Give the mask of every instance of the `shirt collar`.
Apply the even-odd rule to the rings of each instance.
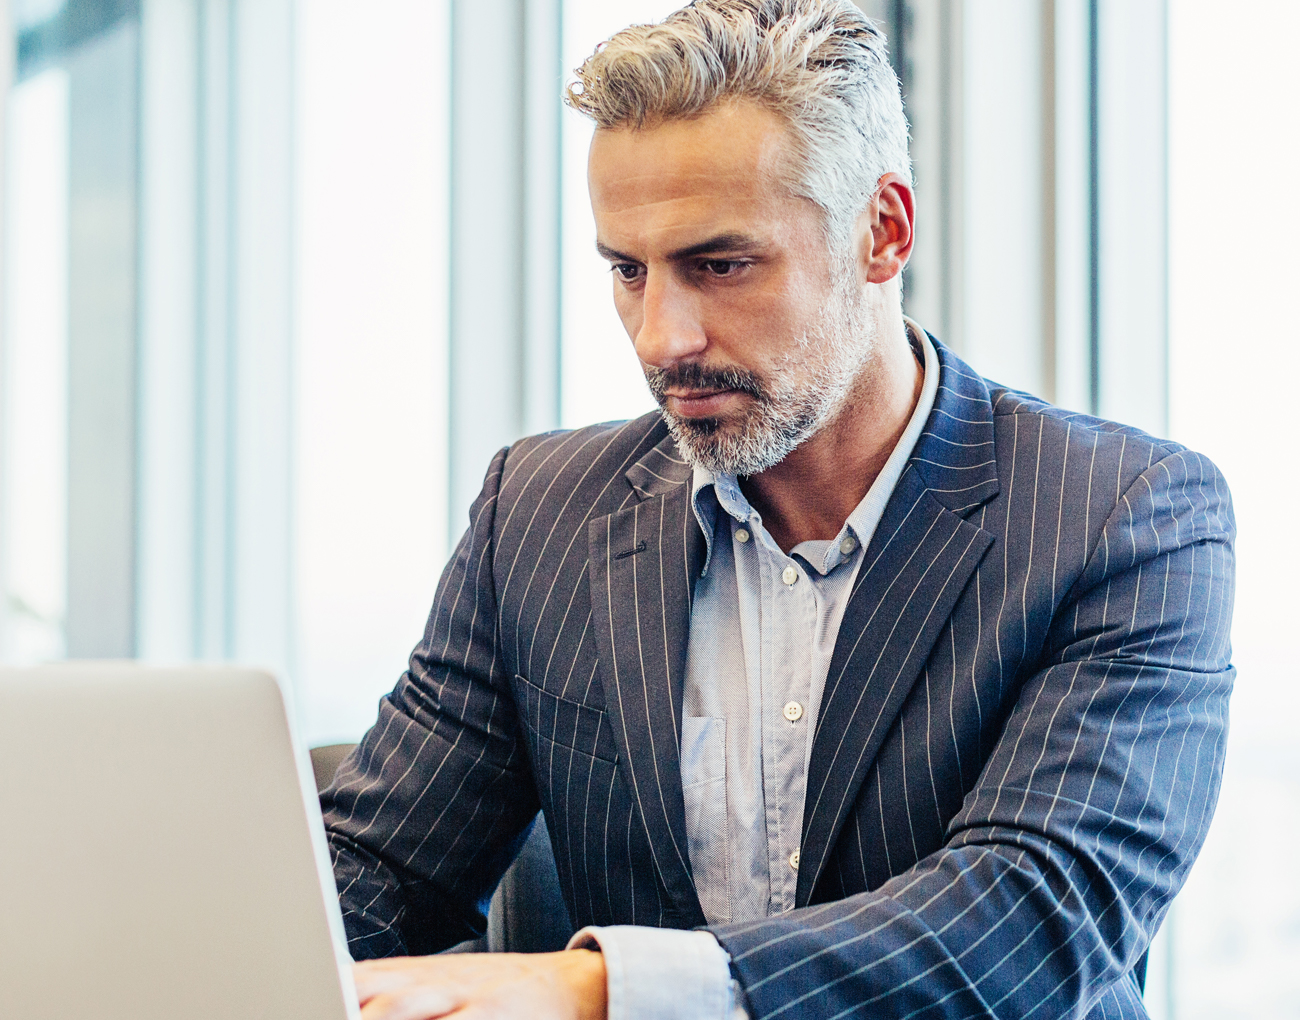
[[[824,575],[859,549],[869,544],[886,505],[920,437],[935,402],[940,372],[937,354],[926,332],[910,319],[905,318],[910,340],[923,365],[922,390],[908,423],[885,464],[865,496],[850,514],[839,534],[819,551],[813,543],[801,543],[796,552],[806,546],[809,556],[798,553],[813,568]],[[706,541],[706,554],[703,570],[706,574],[712,558],[714,532],[719,507],[739,523],[757,524],[761,529],[761,518],[743,494],[734,474],[716,474],[696,462],[692,470],[692,507]],[[845,554],[841,544],[850,533],[857,544]]]

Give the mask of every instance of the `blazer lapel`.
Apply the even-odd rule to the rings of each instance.
[[[666,439],[626,473],[641,501],[612,515],[592,520],[589,525],[589,573],[595,632],[608,713],[620,759],[648,835],[658,872],[673,904],[664,921],[685,927],[706,923],[693,884],[688,854],[679,752],[683,690],[693,586],[703,564],[705,542],[690,507],[690,467],[677,458],[671,440]]]
[[[807,905],[862,783],[967,582],[994,538],[962,516],[998,492],[990,397],[985,382],[934,340],[942,371],[934,409],[873,536],[843,618],[822,697],[809,765],[796,903]]]

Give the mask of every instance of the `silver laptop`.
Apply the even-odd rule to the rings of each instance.
[[[311,770],[292,739],[280,688],[267,673],[227,668],[151,669],[131,664],[99,663],[0,670],[0,1017],[28,1020],[170,1020],[199,1017],[215,1020],[342,1020],[359,1016]]]

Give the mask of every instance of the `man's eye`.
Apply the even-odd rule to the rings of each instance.
[[[743,263],[736,261],[715,259],[702,262],[702,268],[709,274],[718,277],[724,277],[734,275],[741,267]]]
[[[640,273],[640,266],[630,263],[616,263],[611,266],[614,273],[618,275],[623,281],[630,282],[636,280]]]

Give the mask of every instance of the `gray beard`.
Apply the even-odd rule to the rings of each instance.
[[[832,421],[844,407],[853,385],[876,344],[876,337],[849,275],[840,282],[819,311],[816,325],[765,379],[746,370],[732,368],[714,369],[689,362],[669,369],[646,369],[647,381],[670,432],[686,460],[717,475],[751,476],[770,469]],[[753,396],[753,404],[739,419],[684,418],[674,414],[666,405],[665,391],[672,386],[695,388],[740,390]],[[789,376],[799,368],[810,374],[802,384],[793,383]]]

